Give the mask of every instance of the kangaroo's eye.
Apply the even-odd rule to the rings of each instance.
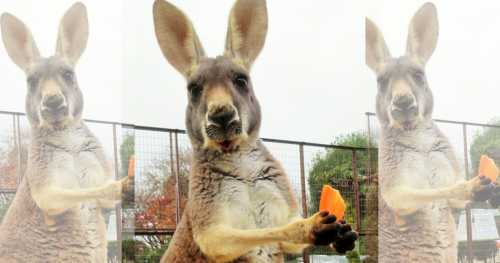
[[[29,87],[31,92],[34,92],[38,86],[39,81],[38,80],[38,79],[33,78],[29,78],[27,81]]]
[[[240,76],[236,78],[235,83],[238,86],[242,87],[246,87],[247,85],[247,81],[246,77],[242,76]]]
[[[422,72],[417,72],[413,73],[412,77],[415,82],[419,85],[422,85],[424,83],[424,79],[423,74]]]
[[[198,85],[194,84],[193,84],[188,87],[188,88],[191,95],[192,96],[197,96],[202,90]]]
[[[389,81],[385,78],[379,78],[377,81],[381,91],[384,91],[386,88],[387,90],[387,88]]]
[[[70,72],[65,72],[62,77],[63,77],[64,81],[69,85],[73,83],[73,74]]]

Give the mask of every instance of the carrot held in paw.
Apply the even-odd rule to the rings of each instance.
[[[330,214],[334,214],[337,218],[336,222],[341,220],[346,209],[346,206],[338,190],[336,190],[331,187],[327,185],[324,185],[322,191],[319,210],[321,211],[325,210],[329,212]]]
[[[484,155],[482,155],[480,161],[479,169],[478,172],[478,176],[483,175],[487,176],[486,177],[491,179],[493,184],[495,182],[499,173],[499,172],[493,160]]]
[[[130,162],[129,161],[128,175],[135,175],[135,155],[131,155]]]

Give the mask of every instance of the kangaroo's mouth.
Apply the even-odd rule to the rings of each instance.
[[[49,124],[52,128],[52,129],[57,130],[61,130],[63,126],[64,122],[62,120],[60,121],[48,122]]]
[[[407,121],[400,123],[400,124],[404,130],[411,130],[414,126],[414,122],[412,121]]]
[[[234,149],[235,143],[236,140],[226,140],[222,141],[216,142],[214,143],[224,152],[230,152]]]
[[[397,121],[395,122],[397,125],[398,126],[405,131],[409,131],[413,130],[416,126],[416,121],[414,118],[413,120],[401,121]]]
[[[416,128],[417,122],[420,120],[418,107],[415,106],[403,111],[398,109],[392,109],[390,113],[391,122],[396,126],[400,128],[405,131],[410,131]]]
[[[45,126],[55,131],[59,131],[63,130],[66,126],[66,125],[70,120],[67,118],[60,118],[62,119],[52,120],[43,120],[41,124],[43,126]]]

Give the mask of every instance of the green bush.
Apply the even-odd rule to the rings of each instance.
[[[498,248],[496,245],[496,240],[472,240],[473,256],[476,260],[482,261],[486,263],[488,259],[494,258],[498,252]],[[458,252],[458,258],[459,262],[467,262],[467,241],[459,241],[457,246]]]
[[[361,263],[360,256],[358,252],[359,251],[354,250],[346,253],[346,258],[347,258],[349,263]]]
[[[116,262],[118,261],[117,248],[117,241],[108,241],[107,244],[107,250],[108,258],[108,262]]]
[[[131,239],[125,239],[123,240],[122,241],[122,260],[125,262],[135,262],[136,258],[140,258],[145,256],[148,252],[148,249],[145,243],[137,240]]]
[[[146,257],[147,261],[147,262],[154,263],[160,262],[160,260],[167,249],[169,247],[166,245],[162,247],[157,249],[150,249]]]

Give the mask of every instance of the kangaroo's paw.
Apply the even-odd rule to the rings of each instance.
[[[488,200],[493,197],[495,188],[496,188],[495,185],[491,184],[491,179],[483,175],[481,175],[476,177],[472,180],[473,186],[472,191],[473,201],[480,202],[484,202]]]
[[[332,243],[331,245],[333,249],[337,252],[341,254],[345,254],[348,251],[352,251],[355,247],[355,241],[357,240],[358,236],[357,232],[353,231],[351,225],[347,223],[344,219],[343,219],[338,222],[342,225],[339,235],[339,238]]]
[[[130,175],[121,180],[122,186],[122,201],[129,202],[134,202],[135,194],[135,177],[134,175]]]
[[[494,208],[498,208],[500,205],[500,184],[497,182],[496,182],[492,185],[494,185],[493,195],[487,202]]]
[[[328,211],[322,211],[317,213],[310,218],[312,221],[312,226],[310,234],[311,243],[315,245],[322,246],[326,246],[330,244],[334,241],[338,239],[342,226],[339,222],[335,222],[337,218],[332,214],[329,215]]]

